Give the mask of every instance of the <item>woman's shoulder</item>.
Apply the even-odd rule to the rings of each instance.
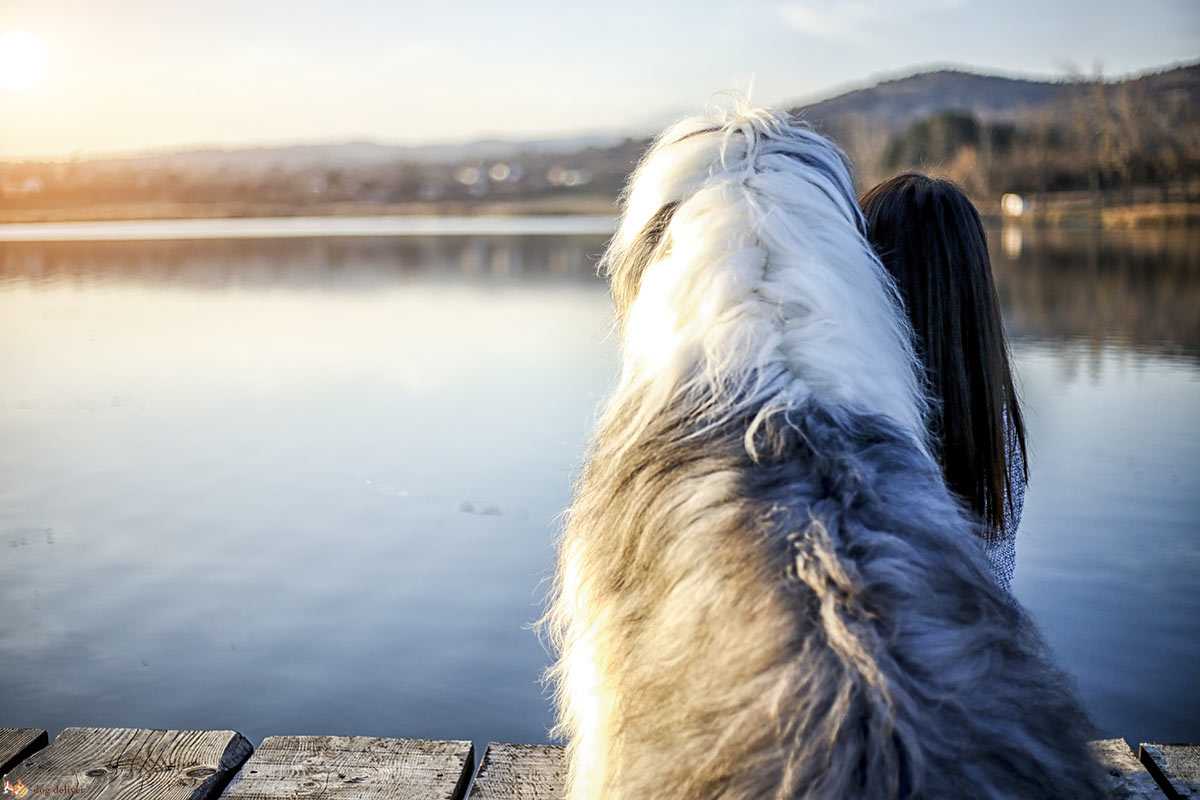
[[[1011,592],[1011,585],[1015,571],[1015,548],[1017,532],[1021,520],[1026,488],[1026,469],[1016,431],[1006,417],[1008,448],[1009,505],[1005,510],[1005,520],[1002,535],[986,546],[985,551],[990,562],[997,582],[1005,591]]]
[[[985,552],[991,565],[993,574],[998,585],[1006,592],[1011,592],[1011,586],[1015,572],[1015,530],[1012,536],[1008,534],[986,545]]]
[[[1014,540],[1020,521],[1025,497],[1027,469],[1021,445],[1015,428],[1006,414],[1005,419],[1008,457],[1009,503],[1005,511],[1004,538]]]

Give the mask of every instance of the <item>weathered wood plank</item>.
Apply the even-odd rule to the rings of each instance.
[[[333,736],[276,736],[266,738],[222,796],[222,800],[270,800],[314,796],[352,800],[372,800],[376,798],[393,798],[397,800],[462,800],[474,766],[473,744],[469,741],[442,741]]]
[[[470,793],[471,800],[560,800],[564,797],[566,768],[564,750],[562,746],[515,744],[491,742],[487,747]]]
[[[1180,744],[1142,743],[1139,750],[1139,759],[1158,782],[1167,796],[1173,800],[1181,798],[1200,798],[1200,744]]]
[[[43,793],[80,800],[115,800],[119,798],[145,798],[149,800],[202,800],[215,797],[253,749],[246,739],[234,731],[172,731],[132,729],[66,728],[49,746],[26,758],[5,777],[11,782],[20,781],[34,797]]]
[[[1157,783],[1147,770],[1137,759],[1124,739],[1119,738],[1091,742],[1090,744],[1097,762],[1107,775],[1109,791],[1108,800],[1164,800],[1164,796]]]
[[[4,775],[18,763],[37,750],[45,747],[48,743],[48,736],[46,730],[19,728],[0,728],[0,775]]]

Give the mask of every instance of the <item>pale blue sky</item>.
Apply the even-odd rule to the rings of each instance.
[[[1123,74],[1200,58],[1200,4],[1192,0],[1149,0],[1136,4],[1102,0],[984,2],[980,0],[780,0],[776,2],[542,2],[410,2],[298,0],[0,0],[0,32],[21,28],[41,38],[49,55],[49,70],[39,85],[25,92],[0,91],[0,157],[60,156],[88,152],[366,139],[389,143],[462,141],[486,137],[541,137],[600,131],[648,131],[675,115],[699,108],[715,91],[753,87],[753,100],[772,104],[825,96],[931,64],[953,64],[982,71],[1050,77],[1063,76],[1069,67]]]

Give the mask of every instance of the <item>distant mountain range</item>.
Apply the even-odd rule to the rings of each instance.
[[[349,167],[366,167],[400,161],[421,164],[452,164],[470,160],[493,161],[511,159],[523,154],[540,154],[547,155],[577,153],[591,147],[604,148],[615,146],[625,139],[619,135],[597,134],[577,137],[530,140],[483,140],[469,143],[416,146],[388,145],[371,142],[358,142],[249,148],[233,150],[212,149],[105,159],[114,165],[154,168],[163,167],[190,170],[230,170],[235,171],[273,169],[292,170],[325,165]]]
[[[953,69],[937,69],[879,83],[815,102],[792,104],[792,109],[818,128],[837,133],[840,125],[851,119],[895,132],[919,118],[945,111],[962,110],[989,121],[1015,119],[1032,112],[1054,112],[1071,83],[1063,81],[1043,81],[979,74]],[[200,171],[261,172],[276,169],[291,171],[314,167],[367,168],[400,161],[412,164],[458,164],[470,161],[513,160],[520,156],[567,156],[587,151],[628,149],[630,138],[615,134],[598,134],[585,136],[531,140],[487,140],[470,143],[421,146],[399,146],[359,142],[222,150],[216,149],[127,157],[97,159],[91,163],[102,168],[169,169]],[[1126,85],[1184,108],[1200,108],[1200,62],[1120,81],[1110,85]]]
[[[986,121],[1013,120],[1033,112],[1057,112],[1064,93],[1072,84],[1066,81],[1041,81],[980,74],[950,69],[939,69],[878,83],[868,88],[858,89],[816,102],[791,104],[792,110],[817,127],[853,114],[894,131],[902,129],[916,119],[941,112],[964,111]],[[1154,96],[1200,107],[1200,62],[1114,82],[1109,85],[1124,86]]]
[[[1011,118],[1027,111],[1044,108],[1061,90],[1061,85],[1056,83],[976,74],[954,70],[939,70],[881,82],[870,87],[847,92],[828,99],[805,105],[797,104],[791,109],[813,124],[820,124],[834,117],[855,114],[897,130],[922,117],[950,110],[968,111],[983,119]]]

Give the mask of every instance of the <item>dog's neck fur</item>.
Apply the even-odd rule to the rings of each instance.
[[[770,111],[740,111],[687,120],[668,130],[651,149],[632,180],[623,221],[605,258],[621,320],[623,352],[622,386],[642,388],[646,420],[668,408],[680,392],[703,388],[714,397],[714,406],[730,411],[722,386],[739,385],[743,404],[769,408],[815,401],[832,413],[882,415],[891,419],[925,448],[924,398],[908,326],[893,285],[861,233],[861,220],[844,158],[819,137],[785,124],[787,119]]]

